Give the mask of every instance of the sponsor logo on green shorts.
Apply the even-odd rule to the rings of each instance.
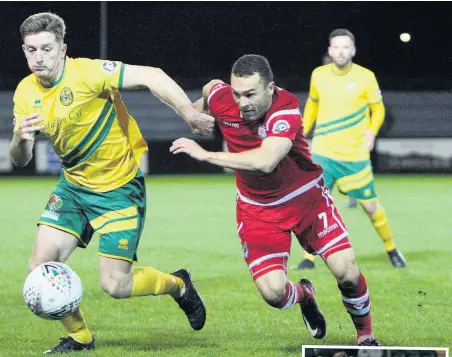
[[[128,240],[126,239],[121,239],[119,242],[118,249],[121,250],[126,250],[130,249],[128,247]]]
[[[63,206],[63,200],[57,195],[53,194],[50,198],[47,205],[47,208],[42,215],[42,217],[48,218],[54,220],[58,220],[60,214],[56,212]]]

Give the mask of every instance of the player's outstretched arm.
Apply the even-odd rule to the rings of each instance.
[[[290,139],[281,137],[269,137],[264,140],[259,148],[239,153],[219,152],[209,152],[200,147],[195,141],[185,138],[181,138],[174,141],[170,149],[173,154],[185,153],[200,161],[205,161],[216,165],[233,169],[242,170],[258,171],[266,173],[272,172],[281,160],[285,157],[292,147],[292,142]]]
[[[40,118],[38,113],[34,113],[21,118],[19,126],[15,132],[9,147],[9,153],[12,161],[16,166],[23,167],[27,165],[32,158],[32,152],[35,140],[35,134],[39,131],[43,130],[45,126],[41,124],[43,120]],[[14,118],[14,126],[16,120]]]
[[[194,133],[205,135],[212,133],[214,125],[214,119],[210,116],[204,113],[197,111],[193,106],[189,98],[179,85],[162,70],[158,68],[145,66],[125,65],[122,84],[122,89],[133,89],[141,87],[146,87],[156,96],[161,100],[173,108],[191,127]]]

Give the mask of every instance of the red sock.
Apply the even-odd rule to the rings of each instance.
[[[366,281],[361,272],[358,281],[356,285],[352,284],[346,284],[338,285],[340,290],[341,290],[343,303],[351,317],[357,331],[358,339],[358,344],[367,338],[373,338],[372,333],[371,310],[370,299]]]
[[[274,307],[276,307],[282,310],[289,308],[299,303],[305,299],[311,296],[311,292],[303,288],[300,284],[291,282],[292,281],[286,281],[285,292],[283,299]]]

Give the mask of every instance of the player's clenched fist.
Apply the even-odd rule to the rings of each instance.
[[[194,141],[186,138],[179,138],[172,143],[170,150],[173,154],[184,153],[199,161],[203,161],[207,159],[207,151],[205,150]]]
[[[193,133],[203,135],[208,135],[212,133],[213,132],[214,124],[215,119],[209,115],[197,111],[193,111],[191,116],[187,120],[188,124],[191,126]]]
[[[15,134],[18,135],[21,140],[33,140],[35,133],[44,129],[46,125],[42,125],[43,120],[43,119],[39,118],[39,113],[34,113],[29,115],[22,118],[18,129]],[[16,122],[16,118],[14,118],[14,126]],[[41,122],[41,125],[37,125],[40,124]]]

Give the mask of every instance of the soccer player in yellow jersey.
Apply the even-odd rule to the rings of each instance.
[[[151,267],[132,267],[132,262],[137,260],[137,248],[145,220],[146,204],[146,192],[144,178],[139,168],[142,153],[148,148],[134,119],[129,115],[118,90],[145,87],[169,105],[199,134],[209,134],[213,129],[213,118],[195,110],[183,90],[159,68],[130,65],[114,61],[71,58],[66,55],[67,46],[64,42],[65,26],[63,19],[51,13],[38,13],[27,18],[20,27],[24,53],[32,73],[20,82],[14,94],[14,135],[10,145],[10,155],[16,166],[25,166],[30,161],[36,133],[40,131],[48,137],[62,164],[62,175],[39,220],[36,239],[28,267],[30,271],[40,264],[50,261],[66,262],[76,247],[86,247],[95,232],[99,235],[100,283],[106,293],[117,299],[148,295],[171,295],[185,313],[193,329],[198,330],[204,326],[206,315],[205,307],[194,286],[188,271],[182,268],[171,274],[160,272]],[[44,353],[51,354],[94,349],[94,340],[81,311],[77,311],[61,321],[69,334],[55,347]]]
[[[387,253],[394,267],[404,267],[406,262],[403,256],[396,248],[385,210],[377,199],[369,152],[373,149],[375,138],[384,120],[385,111],[380,90],[373,72],[352,62],[356,50],[354,34],[345,29],[336,29],[330,35],[328,53],[333,62],[316,68],[312,74],[309,94],[304,113],[304,130],[307,134],[315,123],[312,146],[312,154],[314,161],[323,166],[325,185],[332,189],[335,184],[341,192],[358,200],[383,242]],[[305,258],[297,267],[302,268],[314,267],[314,257],[305,252]]]
[[[348,195],[349,201],[345,207],[348,208],[353,208],[357,207],[358,204],[355,198],[349,196]],[[329,55],[327,51],[322,57],[322,64],[324,65],[329,64],[333,62],[332,58]],[[312,266],[313,263],[309,260],[308,260],[305,262]]]
[[[358,206],[358,202],[352,197],[351,196],[347,196],[348,198],[348,202],[346,206],[344,207],[349,208],[354,208]],[[323,65],[332,63],[333,61],[333,60],[328,53],[327,51],[322,57],[322,63]],[[309,259],[307,262],[308,264],[311,263],[310,265],[312,265],[312,263]]]

